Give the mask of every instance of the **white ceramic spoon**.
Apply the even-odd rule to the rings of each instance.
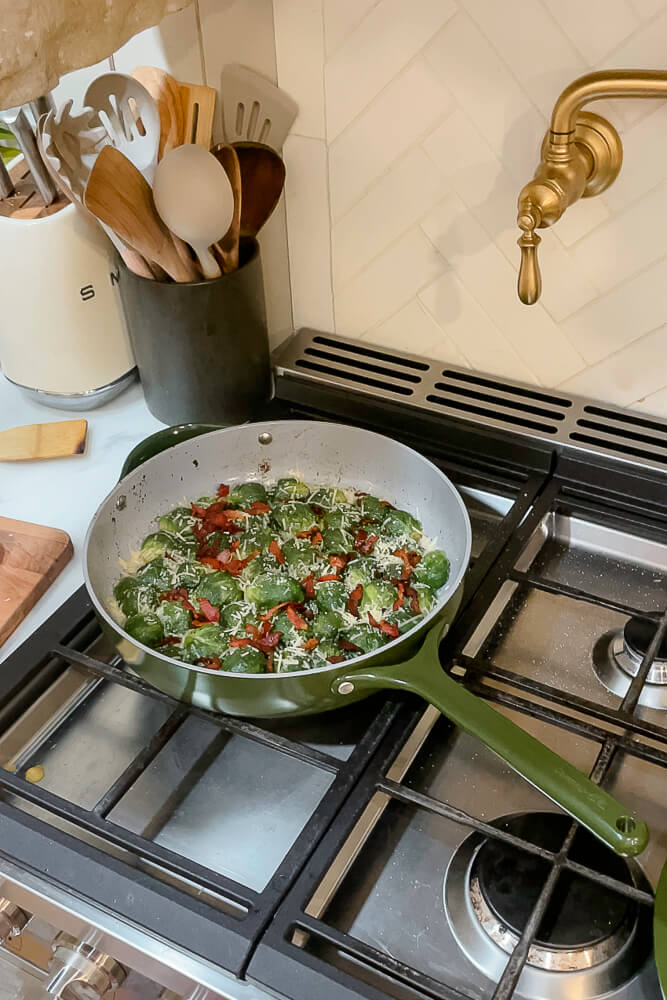
[[[234,196],[227,174],[215,157],[200,145],[188,144],[173,149],[164,155],[156,169],[153,187],[155,205],[162,220],[171,232],[189,244],[197,255],[203,276],[208,279],[220,277],[221,271],[210,250],[211,245],[224,236],[230,226],[234,211]]]

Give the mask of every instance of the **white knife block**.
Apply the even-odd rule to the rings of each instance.
[[[134,368],[135,362],[127,333],[118,288],[115,252],[104,232],[79,208],[72,204],[51,215],[40,219],[0,218],[0,364],[6,377],[20,386],[38,392],[74,395],[96,391],[114,382]]]

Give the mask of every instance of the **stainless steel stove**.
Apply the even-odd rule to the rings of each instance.
[[[50,996],[115,1000],[184,997],[399,1000],[526,997],[530,1000],[659,1000],[652,946],[652,895],[667,849],[667,423],[305,330],[279,352],[273,415],[340,420],[378,429],[416,447],[447,471],[461,491],[472,518],[474,542],[462,613],[441,648],[442,667],[600,782],[647,821],[652,835],[648,848],[635,862],[616,857],[482,746],[415,698],[390,693],[327,716],[270,724],[220,717],[181,704],[145,685],[104,644],[83,591],[75,596],[0,668],[0,999]]]

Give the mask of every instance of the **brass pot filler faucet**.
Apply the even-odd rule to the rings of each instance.
[[[584,75],[569,85],[557,100],[552,113],[550,129],[545,136],[541,149],[541,161],[532,180],[519,194],[517,223],[522,232],[518,242],[522,253],[518,281],[518,296],[525,305],[535,304],[541,294],[541,278],[536,250],[541,240],[535,230],[553,225],[563,214],[567,207],[582,197],[589,197],[599,194],[611,185],[621,169],[623,153],[620,137],[612,124],[599,115],[581,110],[589,101],[610,98],[667,97],[667,72],[644,70],[608,70]]]

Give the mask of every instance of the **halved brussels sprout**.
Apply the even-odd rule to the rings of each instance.
[[[343,554],[353,551],[354,540],[351,534],[339,528],[328,528],[323,532],[322,551],[328,554]]]
[[[315,637],[329,639],[334,638],[343,626],[344,622],[342,617],[337,611],[331,610],[322,610],[313,620],[311,626],[311,631]]]
[[[361,651],[365,653],[370,652],[386,644],[388,638],[385,634],[365,623],[359,623],[346,629],[341,632],[339,638],[344,639],[359,647]],[[353,655],[361,655],[359,652]]]
[[[189,590],[194,589],[207,574],[207,570],[201,563],[194,561],[189,561],[174,565],[173,577],[174,581],[173,586],[180,587],[184,587]]]
[[[422,614],[427,614],[432,610],[436,602],[436,598],[434,592],[429,586],[416,582],[415,587],[418,597],[420,610]]]
[[[155,587],[134,577],[124,577],[114,586],[113,594],[120,608],[125,615],[129,616],[148,609],[157,600],[157,591]]]
[[[272,494],[274,500],[279,501],[283,499],[291,499],[302,500],[309,496],[310,490],[309,486],[296,478],[280,478],[277,483]]]
[[[310,498],[310,502],[325,507],[331,507],[340,504],[347,504],[347,498],[345,493],[337,487],[320,487],[314,491]]]
[[[191,625],[192,615],[181,603],[173,601],[163,601],[158,606],[156,614],[162,623],[165,635],[184,635]]]
[[[244,594],[237,580],[225,571],[214,571],[204,576],[194,592],[194,599],[204,598],[219,609],[224,604],[240,600]]]
[[[306,576],[317,567],[324,566],[321,550],[317,547],[312,545],[309,540],[298,540],[290,539],[282,545],[282,551],[290,571],[300,578]]]
[[[266,672],[266,658],[264,654],[258,650],[250,646],[236,648],[227,653],[221,663],[221,670],[236,673],[252,673],[254,674]]]
[[[240,634],[244,633],[245,625],[256,621],[256,616],[246,603],[235,602],[226,605],[221,612],[221,620],[225,627],[232,630],[236,633]]]
[[[183,642],[184,648],[191,662],[202,657],[220,657],[226,653],[228,646],[228,637],[218,624],[210,624],[191,629],[185,635]]]
[[[364,587],[374,579],[376,564],[372,558],[359,557],[349,563],[345,571],[345,580],[349,588],[354,589],[359,583]]]
[[[268,518],[260,517],[254,517],[250,519],[250,525],[248,529],[241,534],[236,536],[239,541],[239,546],[236,554],[242,559],[247,557],[253,550],[258,549],[261,551],[267,549],[273,536],[273,533],[268,523]],[[266,522],[266,523],[253,524],[255,521]]]
[[[190,508],[186,507],[178,507],[163,515],[159,518],[159,530],[171,534],[190,534],[195,520]]]
[[[243,509],[250,506],[254,502],[267,502],[267,493],[265,488],[261,483],[255,482],[247,482],[233,488],[226,498],[227,504],[231,507],[237,507]]]
[[[159,591],[170,589],[174,585],[174,576],[176,567],[175,563],[166,561],[163,557],[159,557],[146,564],[138,570],[137,578],[141,583],[153,585]]]
[[[163,626],[156,614],[148,612],[144,614],[135,614],[130,616],[125,623],[125,630],[137,641],[145,645],[153,646],[159,642],[164,636]]]
[[[449,577],[450,567],[449,561],[444,553],[439,550],[434,550],[425,554],[415,568],[413,574],[416,581],[425,585],[436,591],[445,584]]]
[[[384,507],[378,498],[370,494],[362,497],[358,506],[362,516],[369,517],[376,521],[383,521],[389,509]]]
[[[377,619],[378,613],[391,609],[397,597],[397,589],[391,584],[382,580],[377,580],[367,583],[363,588],[363,596],[360,605],[360,610],[365,613],[371,611]]]
[[[163,531],[161,531],[149,534],[143,541],[140,552],[143,563],[146,564],[159,557],[164,555],[167,550],[168,552],[177,539]]]
[[[309,504],[299,501],[290,501],[277,504],[272,511],[273,519],[280,529],[294,534],[301,531],[305,531],[318,524],[318,519],[312,510]]]
[[[421,531],[421,523],[414,517],[406,511],[395,509],[390,509],[383,521],[381,527],[383,534],[392,537],[397,537],[403,535],[412,535],[413,532]]]
[[[304,597],[303,589],[297,581],[277,571],[272,571],[259,574],[247,585],[245,593],[246,599],[261,609],[268,609],[282,602],[301,602]]]
[[[326,512],[323,519],[326,527],[334,529],[336,528],[349,529],[359,521],[361,515],[358,506],[346,505],[347,506]]]
[[[316,585],[316,600],[318,608],[322,611],[341,611],[345,608],[348,597],[348,592],[344,583],[336,581],[326,581]]]

